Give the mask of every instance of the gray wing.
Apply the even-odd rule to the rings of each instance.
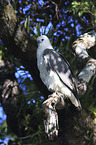
[[[64,57],[60,55],[55,51],[53,50],[55,49],[45,49],[43,53],[44,63],[47,71],[54,70],[52,71],[56,72],[60,80],[64,85],[70,89],[75,96],[77,96],[77,92],[76,85],[75,80],[74,82],[75,79],[68,63],[65,58],[62,58]],[[68,76],[67,76],[69,80],[70,78],[71,82],[70,87],[69,84],[68,85],[66,81],[65,83],[65,74],[67,74],[68,72]]]

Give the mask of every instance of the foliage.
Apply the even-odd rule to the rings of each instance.
[[[87,20],[87,17],[90,16],[90,20],[88,20],[88,23],[94,27],[95,27],[96,23],[96,9],[95,11],[96,3],[95,5],[94,1],[88,1],[90,0],[86,1],[82,1],[84,2],[80,1],[82,2],[74,1],[72,3],[72,12],[73,10],[74,14],[78,14],[79,17],[82,17],[83,14],[83,20],[85,15],[85,20]],[[93,25],[92,23],[93,21]]]

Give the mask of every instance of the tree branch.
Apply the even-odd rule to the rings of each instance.
[[[93,75],[96,73],[96,59],[93,59],[93,58],[89,56],[88,51],[89,49],[96,45],[96,32],[94,31],[90,31],[92,32],[86,33],[85,34],[80,36],[80,38],[75,41],[73,46],[75,49],[75,51],[79,56],[81,58],[84,60],[86,57],[88,60],[85,67],[82,69],[78,76],[83,82],[88,83]]]
[[[63,94],[59,93],[53,93],[53,94],[49,96],[49,98],[45,101],[43,103],[43,108],[46,116],[46,120],[44,121],[45,131],[48,136],[49,140],[54,140],[55,137],[58,136],[58,131],[59,127],[58,120],[58,115],[56,109],[60,110],[64,108],[65,107],[64,96]]]

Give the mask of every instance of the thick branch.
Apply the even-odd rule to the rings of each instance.
[[[79,55],[79,56],[82,60],[87,59],[88,61],[86,62],[86,66],[81,70],[78,76],[79,78],[79,82],[80,80],[83,82],[80,82],[80,87],[84,89],[80,89],[86,91],[87,87],[87,85],[91,79],[93,75],[94,76],[96,73],[96,59],[95,59],[89,56],[88,51],[90,48],[94,47],[96,49],[94,46],[96,45],[96,32],[94,31],[90,31],[92,32],[86,33],[85,34],[80,36],[79,39],[78,39],[75,41],[73,46],[75,49],[76,54]],[[96,58],[96,54],[94,54],[95,58]],[[94,51],[95,53],[95,50]]]
[[[58,115],[56,109],[60,110],[64,108],[65,106],[64,98],[63,94],[59,93],[53,93],[53,94],[49,96],[49,97],[45,102],[44,100],[43,107],[46,117],[46,120],[44,121],[45,131],[48,136],[49,140],[54,140],[55,137],[58,136],[58,131],[59,127],[58,120]]]

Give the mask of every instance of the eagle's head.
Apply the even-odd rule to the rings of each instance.
[[[51,47],[52,48],[50,41],[48,37],[44,35],[42,35],[38,37],[37,40],[38,47],[42,47],[49,48]]]

